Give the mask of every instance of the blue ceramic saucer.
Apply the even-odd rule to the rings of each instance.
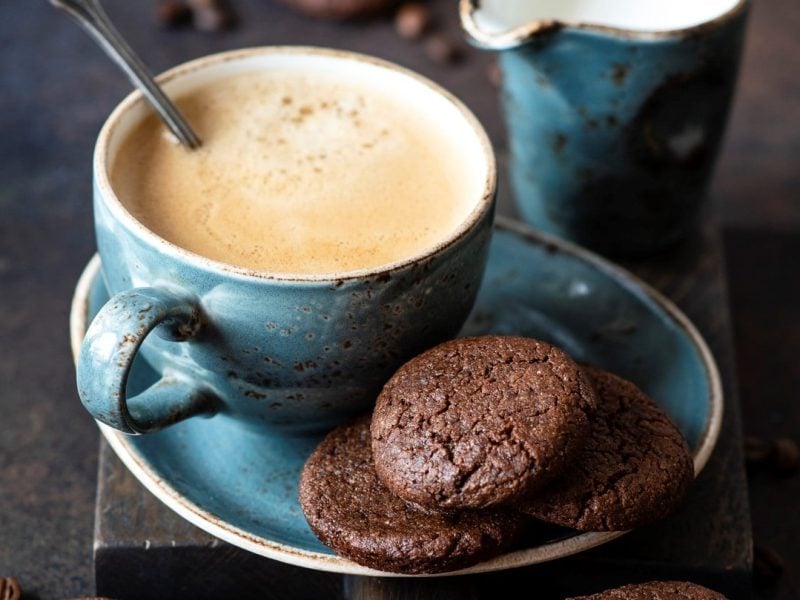
[[[533,231],[511,221],[498,219],[485,278],[474,310],[462,333],[466,335],[493,333],[526,335],[554,342],[579,360],[602,366],[637,383],[666,409],[688,440],[694,456],[696,473],[703,468],[717,439],[723,410],[720,380],[711,354],[692,324],[672,303],[625,271],[580,248]],[[230,543],[266,557],[309,568],[352,574],[380,574],[337,556],[319,542],[307,526],[297,500],[297,480],[304,461],[318,440],[305,438],[262,439],[221,415],[210,418],[193,418],[157,433],[132,438],[101,425],[101,431],[119,457],[148,490],[180,515],[202,529]],[[619,536],[621,532],[580,534],[544,528],[528,540],[525,547],[457,573],[485,572],[538,563],[581,552]],[[100,261],[96,256],[87,266],[77,286],[71,314],[71,337],[74,354],[79,346],[89,321],[108,297],[99,274]],[[143,388],[150,385],[158,376],[141,360],[131,372],[128,387]]]

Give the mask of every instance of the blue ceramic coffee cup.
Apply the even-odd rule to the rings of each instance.
[[[521,216],[534,226],[606,253],[641,256],[665,248],[690,233],[696,227],[724,129],[737,74],[749,0],[615,0],[460,0],[461,23],[475,45],[499,52],[503,76],[502,99],[510,146],[509,176]]]
[[[96,235],[105,285],[112,296],[88,329],[76,367],[80,399],[94,418],[125,433],[149,433],[195,415],[221,415],[254,430],[300,432],[328,427],[369,407],[383,383],[401,363],[422,350],[456,334],[472,307],[484,270],[492,228],[496,179],[495,159],[486,134],[472,114],[450,94],[424,78],[389,63],[352,53],[300,47],[250,49],[211,56],[177,67],[159,78],[168,93],[178,95],[200,85],[242,70],[281,68],[357,72],[376,85],[387,87],[430,110],[468,152],[470,177],[478,176],[473,208],[459,227],[417,256],[380,267],[327,275],[290,276],[250,270],[200,257],[161,238],[135,219],[118,199],[109,181],[109,169],[129,132],[149,111],[138,93],[130,95],[111,115],[99,135],[94,158],[94,200]],[[140,355],[161,374],[161,380],[143,392],[128,398],[127,377],[134,360]]]

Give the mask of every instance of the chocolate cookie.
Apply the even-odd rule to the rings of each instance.
[[[370,431],[377,475],[390,490],[407,500],[432,509],[481,508],[508,502],[558,474],[578,452],[590,431],[589,416],[595,404],[594,392],[580,369],[564,352],[545,342],[519,337],[489,336],[454,340],[435,347],[402,366],[386,384],[377,401]]]
[[[715,591],[692,583],[675,581],[658,581],[639,584],[629,585],[591,595],[570,598],[566,600],[727,600],[725,596]]]
[[[499,554],[513,542],[521,530],[524,518],[510,511],[497,510],[464,512],[457,514],[423,512],[391,494],[378,480],[372,462],[368,418],[363,418],[353,424],[336,429],[327,436],[307,460],[300,479],[300,503],[310,527],[319,538],[337,553],[363,565],[381,570],[404,573],[436,573],[465,567]]]
[[[597,409],[592,421],[592,434],[571,469],[545,489],[521,502],[519,506],[522,511],[544,521],[584,531],[628,530],[661,519],[673,511],[682,501],[693,478],[693,463],[685,440],[665,412],[632,383],[599,369],[585,368],[597,394]]]

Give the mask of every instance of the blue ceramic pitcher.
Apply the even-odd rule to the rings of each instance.
[[[689,233],[697,223],[722,135],[735,83],[749,1],[738,0],[460,0],[461,23],[475,46],[499,51],[503,78],[503,102],[510,147],[510,177],[522,218],[541,229],[611,254],[647,254],[670,245]]]

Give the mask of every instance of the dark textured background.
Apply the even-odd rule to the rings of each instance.
[[[0,574],[19,577],[25,589],[44,599],[91,593],[91,547],[98,434],[76,398],[67,340],[67,314],[74,281],[93,250],[90,207],[90,158],[93,141],[105,116],[129,89],[127,82],[76,27],[42,0],[3,0],[0,21],[0,348]],[[724,225],[745,429],[761,435],[800,435],[800,279],[800,80],[800,4],[795,0],[755,0],[738,98],[712,190],[715,217]],[[421,46],[395,39],[388,21],[342,26],[305,21],[268,0],[236,0],[242,26],[233,34],[204,35],[190,31],[163,32],[152,25],[150,2],[105,1],[109,13],[152,69],[158,71],[190,58],[246,44],[324,44],[372,53],[419,70],[453,90],[477,113],[498,145],[504,142],[494,91],[485,76],[489,55],[470,52],[463,64],[445,69],[428,61]],[[759,588],[757,597],[800,598],[800,545],[799,476],[781,479],[757,473],[750,481],[755,539],[783,554],[788,570],[778,585]],[[435,7],[452,26],[454,19],[452,4],[440,0]]]

